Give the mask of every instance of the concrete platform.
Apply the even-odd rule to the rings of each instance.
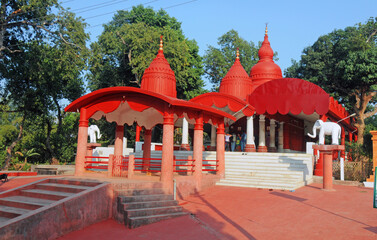
[[[373,190],[369,188],[354,186],[333,185],[336,191],[332,192],[325,192],[321,190],[322,184],[314,183],[292,192],[276,190],[272,191],[263,189],[216,186],[187,198],[179,203],[182,207],[194,214],[164,221],[135,229],[129,229],[113,220],[107,220],[68,234],[58,239],[137,239],[253,239],[365,239],[377,239],[377,209],[373,209]],[[22,184],[28,181],[34,181],[38,178],[15,178],[9,182],[2,184],[0,188],[7,188],[11,183],[15,187],[16,183]]]
[[[107,238],[116,239],[258,239],[362,239],[377,239],[377,209],[373,209],[373,190],[363,187],[334,185],[335,192],[325,192],[321,190],[321,184],[316,183],[301,188],[293,192],[287,191],[273,191],[248,188],[217,186],[187,198],[180,205],[195,215],[193,216],[185,216],[130,230],[112,220],[108,220],[91,226],[85,229],[68,234],[58,239],[103,239]]]

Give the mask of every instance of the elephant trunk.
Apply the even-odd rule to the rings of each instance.
[[[314,124],[313,129],[313,134],[308,133],[308,136],[312,138],[316,138],[316,127]]]

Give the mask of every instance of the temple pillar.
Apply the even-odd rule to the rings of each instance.
[[[288,124],[287,123],[283,125],[283,146],[284,152],[290,152],[290,141],[289,141],[290,136],[289,132],[290,134],[290,129]]]
[[[173,166],[174,134],[174,115],[169,108],[164,114],[163,127],[162,153],[161,170],[161,181],[164,188],[168,190],[168,192],[172,193],[173,187]]]
[[[275,122],[277,122],[273,119],[270,119],[270,135],[269,148],[269,152],[276,152],[275,135],[276,135],[275,133],[275,129],[276,125]]]
[[[216,159],[218,160],[218,169],[217,174],[222,178],[226,177],[225,176],[225,138],[224,140],[225,133],[224,124],[222,120],[221,123],[218,124],[217,133]]]
[[[147,130],[147,128],[144,132],[144,137],[143,154],[143,164],[146,164],[142,166],[144,170],[149,170],[150,168],[149,163],[150,165],[151,149],[151,145],[152,131],[151,129]]]
[[[115,138],[114,149],[113,168],[112,172],[112,176],[119,177],[123,176],[122,175],[122,168],[123,148],[123,144],[124,130],[124,126],[122,125],[117,125],[116,128]]]
[[[135,142],[139,142],[140,140],[140,134],[142,127],[141,127],[138,125],[136,125],[136,131]]]
[[[211,151],[215,151],[216,149],[216,137],[217,139],[216,129],[215,125],[211,125],[211,142],[210,149]]]
[[[245,152],[254,152],[256,151],[255,147],[254,136],[254,130],[253,125],[254,116],[251,116],[247,117],[247,130],[246,143]]]
[[[260,115],[259,118],[259,139],[258,152],[267,152],[267,149],[265,141],[265,117],[264,115]]]
[[[351,132],[350,131],[348,137],[349,135],[349,143],[352,143],[353,139],[353,133]]]
[[[201,114],[196,120],[194,128],[194,138],[193,153],[193,157],[195,161],[195,170],[194,175],[196,182],[196,186],[197,190],[201,190],[202,170],[202,165],[203,145],[203,117]]]
[[[181,150],[185,150],[190,151],[190,147],[188,139],[189,139],[188,136],[188,130],[189,132],[188,126],[188,122],[185,117],[183,117],[182,122],[182,137]]]
[[[284,138],[284,132],[283,130],[284,122],[279,122],[278,140],[278,152],[284,152],[284,140],[283,142]]]
[[[114,156],[122,156],[123,154],[123,144],[124,130],[124,126],[122,125],[117,125],[116,128],[115,138],[114,149]]]
[[[78,138],[76,155],[75,168],[75,176],[81,176],[84,174],[85,170],[85,156],[87,151],[88,133],[88,121],[86,115],[86,109],[82,108],[80,110],[80,118],[79,123]]]

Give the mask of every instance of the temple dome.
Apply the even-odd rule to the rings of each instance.
[[[168,96],[176,98],[177,96],[176,85],[176,81],[174,73],[165,57],[164,58],[163,49],[162,38],[161,36],[160,44],[160,48],[156,57],[149,66],[144,72],[141,83],[141,87],[142,89],[154,92]]]
[[[243,100],[245,100],[247,95],[252,91],[253,87],[252,82],[247,73],[243,67],[240,62],[239,55],[239,51],[237,48],[237,55],[236,59],[234,63],[226,75],[222,80],[220,86],[219,92],[222,93],[228,94],[239,98]]]
[[[281,69],[273,60],[273,56],[274,54],[269,42],[268,37],[267,31],[267,27],[266,26],[266,31],[262,45],[258,52],[259,60],[257,64],[253,66],[250,72],[250,77],[253,83],[254,90],[257,86],[274,79],[282,78],[282,73]]]

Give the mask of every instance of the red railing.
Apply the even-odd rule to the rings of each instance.
[[[91,156],[85,156],[86,159],[90,159],[92,160],[89,160],[85,161],[85,169],[88,170],[97,171],[106,170],[107,172],[108,168],[108,163],[109,157]],[[92,159],[94,159],[100,159],[96,161]],[[103,160],[107,160],[108,161],[103,161]]]
[[[203,163],[206,162],[208,162],[206,163],[208,164],[203,164],[202,165],[202,171],[213,172],[217,172],[218,170],[218,166],[219,166],[218,164],[219,160],[203,160]],[[207,163],[210,162],[211,162],[211,164],[209,164]],[[215,163],[212,163],[213,161]]]
[[[161,172],[161,158],[135,158],[135,161],[134,166],[135,166],[134,171],[147,172]]]

